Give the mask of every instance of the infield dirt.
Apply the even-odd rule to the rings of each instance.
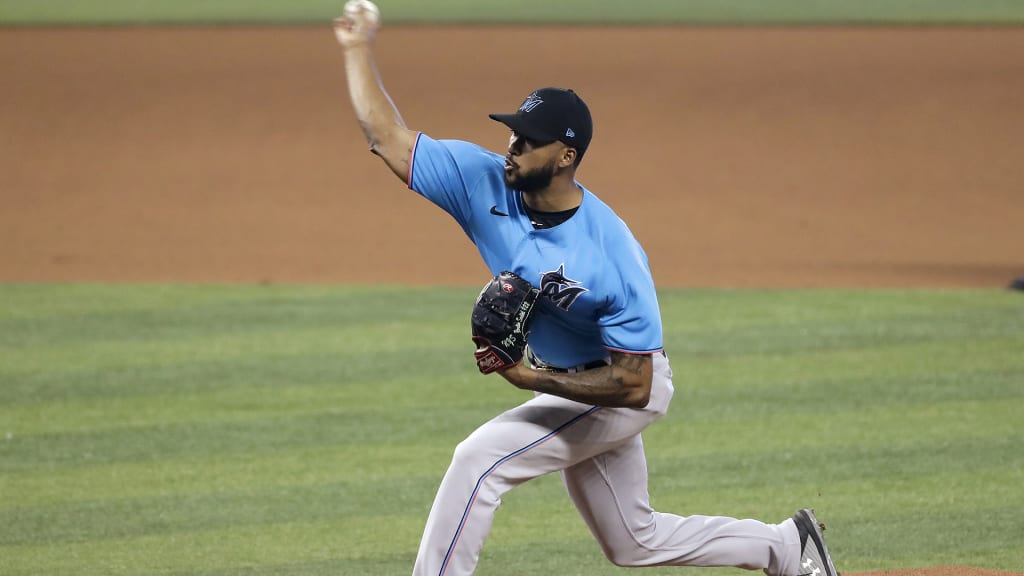
[[[659,285],[747,287],[1002,287],[1024,271],[1021,230],[1024,207],[1024,29],[738,28],[386,28],[379,39],[379,67],[408,124],[435,137],[468,139],[500,152],[508,135],[485,114],[513,110],[531,89],[547,85],[575,87],[589,102],[596,120],[595,138],[579,179],[619,211],[646,247]],[[329,26],[282,28],[0,29],[0,201],[0,281],[421,283],[478,286],[487,274],[473,248],[450,219],[407,190],[368,151],[348,106],[340,52]],[[994,576],[1007,573],[957,567],[881,572],[872,576]]]
[[[1024,214],[1024,29],[736,28],[460,28],[386,27],[378,41],[381,72],[408,125],[437,137],[467,139],[501,152],[508,134],[485,114],[513,110],[531,89],[546,85],[573,86],[589,101],[595,117],[595,140],[579,173],[580,180],[619,211],[646,247],[659,286],[792,287],[1002,287],[1024,272],[1020,222]],[[410,192],[369,153],[348,106],[340,51],[328,25],[316,27],[0,29],[0,201],[0,281],[263,282],[480,284],[487,274],[473,248],[449,218]]]

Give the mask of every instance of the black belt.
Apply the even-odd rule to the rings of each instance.
[[[539,359],[528,350],[527,355],[532,365],[537,369],[560,373],[580,372],[610,365],[609,361],[605,359],[590,362],[570,368],[564,368],[553,366]],[[655,353],[668,358],[664,350]]]
[[[576,372],[580,372],[597,368],[608,366],[609,364],[603,360],[599,360],[576,366],[571,369],[549,366],[543,368],[555,372],[563,373]]]
[[[529,350],[527,350],[527,355],[534,368],[542,370],[560,373],[580,372],[597,368],[608,366],[609,362],[605,359],[597,360],[569,368],[564,368],[551,365],[538,358]]]

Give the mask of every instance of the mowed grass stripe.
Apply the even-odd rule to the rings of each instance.
[[[253,409],[254,414],[235,419],[226,408],[183,423],[125,426],[90,432],[43,433],[13,436],[0,444],[0,470],[25,470],[33,468],[151,460],[170,457],[219,456],[263,450],[275,450],[351,444],[368,445],[412,442],[423,434],[457,439],[502,407],[482,402],[467,407],[439,405],[427,410],[381,406],[364,409],[320,407],[313,398],[298,412]],[[877,446],[892,439],[891,430],[905,430],[901,439],[912,438],[919,442],[936,442],[975,437],[1003,437],[1021,428],[1019,414],[1024,413],[1024,400],[1019,392],[1016,398],[1001,397],[988,400],[949,400],[927,404],[901,404],[874,408],[857,404],[843,406],[842,396],[805,400],[803,396],[793,395],[795,407],[788,410],[790,419],[780,423],[750,411],[721,415],[707,431],[699,419],[679,429],[679,439],[697,441],[705,431],[711,439],[701,444],[727,454],[730,447],[757,446],[761,449],[808,448],[824,442],[861,446]],[[714,430],[724,427],[731,432],[727,435],[714,435]],[[181,407],[184,414],[195,404],[190,402]],[[828,418],[815,417],[826,410]]]
[[[399,443],[413,441],[424,434],[454,437],[479,424],[500,407],[483,403],[472,406],[434,406],[427,410],[378,407],[363,410],[326,408],[318,410],[308,408],[295,414],[267,411],[252,417],[236,418],[215,415],[181,423],[125,426],[86,432],[65,432],[13,435],[0,444],[0,470],[159,459],[164,457],[227,455],[252,451],[352,444]],[[823,439],[846,444],[872,445],[889,438],[888,430],[908,429],[907,436],[932,441],[954,438],[1010,433],[1019,426],[1024,399],[997,398],[986,401],[948,401],[916,406],[906,404],[876,409],[856,405],[846,410],[840,402],[805,402],[795,397],[795,407],[786,411],[791,419],[786,424],[754,419],[751,411],[721,415],[710,428],[731,430],[728,436],[713,435],[711,441],[715,447],[755,445],[768,450],[775,446],[805,447]],[[696,423],[690,431],[680,430],[696,439],[703,429]],[[823,410],[828,411],[828,418],[815,417]]]
[[[677,366],[680,386],[705,379],[727,386],[752,373],[752,364],[757,364],[759,381],[743,380],[744,393],[771,385],[773,391],[785,392],[786,383],[818,382],[885,371],[888,378],[921,378],[921,374],[947,380],[949,372],[971,377],[970,369],[1001,370],[1014,376],[1024,370],[1024,335],[959,340],[956,353],[950,355],[945,342],[880,343],[874,347],[808,352],[794,362],[791,352],[785,356],[753,354],[692,360],[685,357]],[[133,373],[141,385],[131,389],[136,394],[159,394],[158,398],[108,398],[108,393],[90,401],[47,403],[27,399],[34,395],[32,386],[15,379],[4,386],[15,400],[0,408],[0,417],[16,425],[22,434],[32,434],[51,421],[66,429],[89,428],[89,419],[101,411],[101,423],[121,422],[123,426],[148,417],[142,408],[146,403],[159,407],[156,419],[174,413],[176,387],[145,386],[149,375],[140,370]],[[300,354],[297,359],[282,354],[272,343],[266,350],[276,350],[268,361],[260,350],[237,353],[262,356],[266,363],[279,367],[274,376],[293,380],[299,375],[321,381],[307,401],[321,395],[344,403],[346,394],[358,381],[375,376],[376,381],[396,370],[402,363],[382,352],[377,356],[347,353],[314,355]],[[255,370],[230,371],[231,360],[219,360],[221,368],[205,375],[222,375],[228,383],[226,391],[222,379],[196,386],[196,374],[186,368],[178,381],[192,382],[176,402],[204,406],[223,414],[239,404],[245,410],[259,411],[258,395],[270,393],[267,403],[279,406],[277,399],[288,402],[288,395],[297,396],[300,387],[285,388],[267,381]],[[465,363],[449,363],[465,345],[455,338],[435,349],[420,347],[404,350],[399,356],[416,359],[427,365],[449,367],[452,383],[465,383],[473,374]],[[77,388],[88,389],[91,382],[103,382],[103,371],[89,371],[89,379]],[[155,380],[162,382],[175,380],[173,367],[165,369]],[[296,341],[309,339],[312,348],[325,340],[297,332]],[[144,360],[154,353],[134,355],[130,349],[125,353]],[[177,411],[195,418],[194,407]],[[440,351],[450,352],[436,362],[430,362]],[[282,366],[290,361],[297,367],[295,373]],[[416,331],[402,327],[402,334],[416,335]],[[247,375],[257,376],[255,384],[247,380]],[[350,336],[336,333],[339,342]],[[71,387],[72,377],[60,381]],[[339,373],[335,367],[347,367],[348,371]],[[117,419],[118,411],[131,414]],[[409,388],[418,388],[414,382],[407,382]],[[208,342],[200,340],[197,351]],[[173,366],[193,365],[180,361]],[[432,342],[442,341],[440,332]]]
[[[938,467],[928,474],[873,480],[852,476],[823,483],[814,481],[815,468],[801,467],[800,479],[783,484],[771,482],[775,470],[770,466],[740,473],[747,478],[766,480],[767,486],[754,481],[743,486],[714,484],[726,476],[698,468],[683,472],[667,470],[653,463],[650,490],[653,504],[661,511],[688,514],[716,514],[781,522],[799,506],[816,504],[830,528],[832,552],[842,559],[841,570],[856,566],[858,570],[965,563],[964,554],[943,554],[943,550],[965,550],[971,565],[1001,568],[1020,566],[1018,531],[1022,525],[1019,512],[1024,504],[1024,493],[1018,490],[1021,472],[964,469],[946,473]],[[602,556],[555,478],[545,478],[508,494],[496,520],[492,540],[501,544],[486,547],[480,573],[502,574],[502,563],[523,553],[517,565],[526,574],[535,564],[538,572],[565,574],[620,574]],[[557,545],[563,553],[543,557],[547,534],[577,536]],[[686,473],[693,481],[681,486],[670,481],[680,473]],[[745,571],[722,570],[722,574],[750,574]],[[853,526],[858,526],[852,539],[846,536]],[[949,493],[952,497],[934,498],[936,493]],[[679,574],[679,569],[665,569],[665,574]],[[903,557],[898,565],[892,562],[892,557]],[[946,558],[939,564],[932,559],[937,557]],[[996,488],[992,490],[978,490],[979,486]]]
[[[119,312],[116,291],[103,292],[100,286],[82,295],[72,286],[66,295],[50,286],[39,287],[51,297],[34,297],[4,286],[5,306],[0,307],[0,343],[3,351],[33,350],[43,343],[52,355],[65,343],[73,355],[76,344],[110,343],[120,345],[170,344],[168,353],[175,353],[174,342],[199,337],[210,338],[200,349],[219,344],[229,353],[254,333],[289,333],[284,350],[291,350],[296,343],[315,343],[324,332],[344,331],[349,328],[386,331],[398,324],[419,330],[424,322],[436,323],[438,330],[465,329],[465,313],[473,294],[464,290],[411,290],[406,294],[382,287],[379,291],[342,290],[326,294],[314,288],[294,288],[295,293],[282,292],[282,287],[225,287],[220,301],[215,298],[217,287],[180,287],[177,299],[161,290],[151,299],[132,298]],[[734,302],[735,306],[709,305],[704,293],[679,293],[663,299],[667,318],[675,312],[682,321],[665,325],[669,335],[680,334],[678,347],[697,345],[696,351],[710,347],[747,352],[749,348],[722,341],[745,335],[746,343],[768,345],[790,342],[803,346],[821,340],[829,334],[843,337],[846,347],[857,334],[873,338],[914,337],[914,330],[901,324],[907,321],[918,324],[918,338],[953,337],[968,329],[974,337],[980,331],[1019,332],[1024,313],[1015,303],[1016,295],[998,292],[934,292],[924,298],[914,293],[892,292],[882,305],[877,293],[821,292],[752,292]],[[385,351],[393,349],[391,338],[378,341],[369,338],[352,341],[377,343]],[[264,342],[263,348],[275,349],[281,339]],[[684,337],[696,325],[700,339]],[[36,314],[23,312],[25,307],[40,306]],[[65,301],[78,298],[78,310]],[[733,327],[745,329],[742,335],[728,331]],[[758,325],[774,337],[764,339]],[[310,337],[302,338],[301,329],[310,329]],[[344,336],[329,338],[328,345]],[[797,326],[801,330],[777,330]]]
[[[28,351],[17,348],[5,348],[0,354],[0,378],[11,379],[40,372],[56,372],[73,377],[77,372],[128,368],[147,369],[191,362],[232,361],[262,354],[282,362],[294,355],[342,356],[337,360],[357,361],[360,355],[396,353],[414,342],[419,350],[428,352],[453,340],[457,330],[453,323],[432,325],[425,321],[343,325],[317,328],[268,325],[257,331],[247,330],[226,334],[217,326],[206,328],[201,325],[193,327],[195,332],[174,337],[151,340],[137,339],[106,339],[101,333],[91,340],[69,345],[53,344],[35,347]]]
[[[868,346],[783,354],[732,354],[726,357],[683,357],[672,366],[683,384],[709,381],[727,386],[741,383],[757,386],[760,381],[773,385],[781,381],[827,381],[837,378],[912,378],[927,374],[942,378],[945,374],[981,371],[1016,371],[1024,369],[1024,338],[1022,334],[996,337],[959,338],[941,342],[880,343],[876,346]]]
[[[981,535],[990,533],[993,526],[1003,529],[1019,527],[1012,513],[1003,508],[968,510],[966,515],[935,513],[919,513],[905,517],[880,515],[859,523],[853,531],[848,524],[834,522],[834,514],[824,519],[830,527],[826,534],[832,552],[842,573],[940,566],[964,566],[965,551],[972,567],[1004,570],[1008,566],[1018,566],[1024,546],[1018,539],[1002,538],[993,540]],[[566,524],[551,525],[529,520],[516,524],[511,516],[499,516],[491,537],[503,544],[485,547],[477,576],[506,576],[510,574],[557,574],[565,576],[619,576],[630,571],[612,566],[604,557],[580,520],[571,513],[565,513]],[[707,568],[667,568],[644,568],[643,573],[678,576],[696,576],[709,573]],[[924,524],[949,528],[943,538],[929,540],[928,530],[920,529]],[[711,571],[717,576],[749,576],[752,572],[738,569],[717,568]],[[510,538],[521,534],[534,534],[534,540],[521,541],[514,545],[504,543]],[[851,537],[867,545],[862,548],[843,544]],[[893,566],[892,556],[901,557],[899,566]],[[394,572],[401,572],[404,567],[396,564],[391,567]],[[513,573],[507,569],[510,565],[517,567]],[[559,535],[545,540],[545,534]],[[870,494],[861,494],[861,498],[870,498]]]
[[[918,510],[906,515],[881,513],[858,520],[853,524],[830,521],[836,514],[827,517],[830,550],[840,563],[840,571],[854,565],[859,570],[893,569],[891,557],[902,556],[903,567],[962,565],[964,553],[969,555],[973,566],[998,568],[1017,564],[1021,547],[1019,540],[1003,532],[1020,526],[1012,511],[996,506],[972,507]],[[562,574],[622,574],[624,570],[615,568],[607,561],[574,510],[560,510],[557,521],[542,521],[537,518],[551,518],[544,507],[515,507],[514,511],[499,515],[492,533],[492,541],[501,543],[485,548],[479,574],[508,574],[502,559],[512,556],[508,551],[515,550],[524,555],[516,564],[515,574],[543,573]],[[696,513],[705,512],[727,514],[738,507],[709,506],[699,493],[694,504],[686,509],[675,508],[681,512]],[[788,518],[792,510],[766,515],[761,507],[756,516],[776,523]],[[925,523],[950,528],[937,539],[918,527]],[[561,553],[535,558],[543,545],[555,541]],[[714,570],[715,574],[751,574],[740,570]],[[659,507],[668,511],[672,507],[662,499]],[[688,573],[665,568],[663,574]],[[859,499],[870,499],[870,494],[859,493]],[[846,544],[850,539],[861,544],[854,546]],[[1002,536],[992,539],[993,529]],[[707,573],[706,569],[692,573]],[[739,518],[748,516],[737,512]]]
[[[0,510],[100,502],[110,500],[209,494],[243,489],[257,491],[276,489],[283,486],[300,487],[343,482],[385,482],[395,478],[417,478],[429,484],[436,484],[447,465],[454,446],[433,438],[401,444],[341,445],[280,451],[252,451],[241,454],[200,457],[164,457],[153,461],[84,465],[58,470],[41,468],[3,473],[0,493],[17,494],[18,498],[0,499]]]
[[[136,396],[197,393],[240,388],[281,387],[281,383],[338,385],[359,382],[391,381],[410,377],[409,363],[417,362],[417,374],[426,378],[444,378],[458,381],[472,373],[463,356],[472,346],[468,338],[463,342],[446,341],[420,346],[415,341],[395,352],[379,351],[368,353],[362,351],[332,350],[314,353],[294,351],[286,354],[276,351],[248,352],[232,358],[206,358],[191,357],[185,362],[157,363],[151,358],[134,361],[134,366],[79,367],[27,372],[4,378],[5,391],[1,392],[10,405],[85,399],[106,399]]]
[[[212,420],[235,421],[304,414],[388,411],[398,408],[496,407],[517,398],[512,392],[495,397],[494,392],[508,392],[465,366],[455,367],[443,380],[451,389],[464,391],[455,400],[432,393],[433,386],[423,386],[423,381],[436,376],[426,374],[394,380],[349,380],[330,375],[326,360],[324,372],[296,374],[285,369],[276,374],[276,382],[247,382],[244,376],[233,375],[238,381],[231,387],[197,385],[180,390],[170,387],[124,395],[13,403],[0,406],[0,420],[21,437],[35,434],[101,430],[145,425],[162,426]],[[818,409],[824,401],[834,407],[841,399],[861,409],[877,404],[906,404],[918,401],[985,399],[1018,399],[1024,397],[1024,388],[1006,385],[1024,380],[1024,355],[1015,358],[1014,350],[1024,339],[1007,338],[989,343],[975,342],[962,346],[961,361],[950,366],[944,350],[914,350],[912,364],[902,360],[908,353],[891,349],[862,351],[855,363],[848,362],[851,350],[802,361],[803,366],[822,364],[825,374],[809,368],[793,374],[791,364],[761,357],[758,365],[778,367],[779,371],[763,370],[758,379],[747,378],[753,359],[680,363],[676,385],[683,395],[697,395],[714,406],[711,413],[718,417],[723,412],[755,412],[786,396],[799,395],[801,408]],[[873,367],[882,362],[893,375],[872,378],[861,375],[865,363]],[[991,370],[975,372],[968,370],[972,362]],[[289,379],[294,383],[283,387],[279,379]]]
[[[163,534],[170,535],[198,531],[294,522],[338,521],[355,517],[363,518],[425,512],[431,498],[430,487],[436,480],[411,476],[398,476],[369,483],[361,479],[304,486],[284,485],[271,488],[235,490],[97,501],[88,501],[52,506],[0,510],[0,546],[69,543],[128,538]]]
[[[923,451],[891,450],[890,454],[910,463],[894,465],[895,458],[859,459],[865,466],[840,476],[830,469],[821,474],[811,473],[814,462],[836,457],[823,451],[811,451],[796,458],[766,457],[746,461],[741,458],[705,458],[667,462],[661,459],[651,461],[653,497],[668,511],[684,513],[714,513],[744,516],[765,514],[765,502],[781,509],[777,515],[802,502],[827,502],[829,513],[845,513],[849,523],[893,509],[913,508],[915,513],[961,509],[964,514],[987,508],[1012,509],[1024,506],[1024,496],[1017,488],[1022,473],[990,464],[1001,458],[1023,460],[1008,443],[996,451],[963,441],[935,458]],[[212,492],[207,486],[191,492],[66,503],[0,510],[0,545],[75,542],[224,528],[233,526],[388,515],[427,508],[437,478],[414,474],[396,474],[370,482],[341,473],[345,481],[324,478],[316,484],[289,483],[260,488],[250,486],[241,476],[234,484]],[[569,506],[560,485],[551,491],[522,490],[505,499],[517,514],[532,514],[530,507]],[[868,502],[856,502],[865,484],[878,493]],[[934,499],[932,492],[955,489],[954,497]],[[942,458],[958,461],[953,470],[940,467]],[[707,478],[729,478],[741,479],[708,485]],[[990,489],[978,492],[979,481]]]
[[[810,473],[819,485],[854,477],[867,481],[956,473],[967,470],[985,471],[1021,467],[1024,463],[1017,448],[1024,439],[1022,434],[932,440],[901,440],[899,430],[890,429],[893,440],[888,446],[884,442],[842,445],[838,444],[793,446],[786,449],[752,452],[730,451],[702,456],[679,456],[653,459],[652,465],[658,465],[668,473],[680,479],[682,487],[689,487],[691,482],[702,483],[706,474],[716,478],[716,485],[742,487],[788,486],[799,482]],[[692,476],[690,471],[700,471]]]
[[[702,333],[739,328],[781,325],[797,328],[848,322],[866,322],[865,329],[879,331],[874,326],[884,326],[902,318],[916,318],[922,321],[938,321],[962,313],[973,315],[995,310],[1019,314],[1019,294],[1004,291],[986,290],[702,290],[662,290],[660,301],[663,313],[667,317],[679,318],[678,322],[665,324],[666,331],[692,331]]]
[[[274,415],[250,421],[210,421],[160,426],[139,426],[93,432],[44,434],[14,437],[0,445],[0,471],[136,461],[151,461],[171,457],[236,455],[264,450],[281,450],[331,446],[413,442],[425,436],[450,438],[453,434],[471,431],[466,427],[480,423],[494,411],[479,409],[439,408],[428,412],[373,411],[345,413],[326,412],[293,416]]]
[[[444,379],[453,390],[464,389],[466,393],[454,398],[443,397],[430,392],[435,386],[423,386],[424,380],[431,382],[427,376],[415,379],[407,375],[399,380],[348,381],[322,376],[314,384],[296,380],[294,374],[282,373],[279,377],[292,379],[295,383],[282,386],[280,382],[251,384],[239,383],[233,387],[200,388],[184,391],[166,390],[134,395],[14,404],[0,407],[0,421],[5,421],[22,436],[50,433],[90,432],[147,426],[157,427],[216,421],[225,422],[243,422],[275,417],[313,416],[326,413],[338,415],[380,414],[384,419],[399,409],[425,411],[432,409],[486,407],[500,406],[492,392],[500,391],[493,381],[483,379],[478,373],[465,371]],[[515,395],[499,394],[498,399],[514,400]]]
[[[118,287],[63,285],[25,286],[0,286],[0,378],[6,379],[43,372],[75,373],[90,370],[141,367],[149,368],[188,362],[230,361],[263,355],[278,356],[346,353],[354,355],[403,350],[411,344],[430,349],[437,340],[426,336],[440,332],[442,341],[450,342],[455,330],[468,324],[464,308],[472,304],[472,292],[454,289],[337,288],[332,291],[321,287],[238,286]],[[407,338],[394,338],[403,330],[411,331]]]
[[[6,384],[0,392],[8,402],[58,397],[63,394],[104,396],[160,388],[188,386],[198,378],[207,377],[206,386],[232,386],[244,381],[219,368],[234,365],[254,378],[290,360],[298,374],[327,375],[339,380],[359,379],[396,366],[403,370],[410,361],[429,360],[465,349],[465,299],[441,299],[446,305],[426,307],[433,315],[417,315],[405,322],[381,321],[397,312],[380,309],[380,301],[393,303],[393,294],[373,295],[370,307],[321,297],[320,305],[327,313],[317,314],[287,298],[270,299],[257,291],[243,294],[256,301],[240,305],[235,297],[212,307],[204,293],[185,292],[187,300],[202,299],[201,309],[189,320],[180,318],[181,306],[147,311],[142,320],[129,315],[116,335],[105,334],[103,327],[110,324],[108,312],[83,325],[56,323],[40,333],[46,346],[32,345],[28,351],[9,344],[0,349],[0,376]],[[966,307],[960,294],[939,293],[937,299],[945,310],[957,304],[959,312],[948,316],[896,316],[881,324],[870,317],[879,313],[870,307],[859,320],[828,324],[810,320],[798,330],[792,330],[793,318],[807,317],[809,305],[798,306],[780,296],[775,322],[764,326],[756,313],[747,314],[742,304],[699,332],[672,333],[673,324],[667,322],[669,350],[703,358],[793,351],[801,355],[839,343],[848,349],[851,343],[874,347],[940,338],[945,342],[970,330],[972,339],[982,335],[1021,335],[1024,312],[1003,294],[994,293]],[[0,332],[13,342],[30,329],[0,322]],[[702,298],[695,298],[679,326],[691,326],[690,315],[700,317]],[[823,316],[831,315],[833,303],[855,297],[837,298],[826,292]],[[731,324],[742,318],[741,331],[719,329],[720,323]],[[849,314],[852,307],[842,301],[838,312]],[[896,292],[901,306],[916,307]],[[78,345],[57,346],[70,336]],[[274,303],[281,303],[283,310],[270,314]],[[429,371],[436,362],[418,362]],[[408,336],[405,342],[394,337],[397,333]],[[251,317],[265,318],[253,326]],[[417,342],[411,352],[406,342]],[[181,334],[179,326],[192,326]],[[689,297],[675,299],[688,303]],[[357,315],[351,309],[365,310]]]
[[[948,414],[934,411],[935,421],[928,433],[911,433],[880,421],[871,431],[846,437],[809,431],[809,439],[796,444],[784,442],[753,444],[749,434],[723,434],[721,430],[743,430],[743,422],[691,429],[674,419],[660,423],[646,434],[653,467],[657,466],[687,490],[697,487],[708,477],[717,478],[716,484],[730,487],[796,484],[817,461],[830,463],[815,475],[822,482],[835,482],[851,475],[861,478],[887,478],[1006,467],[1024,470],[1024,457],[1018,447],[1024,443],[1024,434],[1019,427],[1008,430],[1019,407],[1008,406],[991,414],[992,432],[978,431],[965,435],[941,425]],[[57,469],[30,469],[3,475],[4,492],[24,495],[21,499],[6,501],[2,507],[48,506],[53,504],[229,491],[244,486],[257,491],[284,486],[305,486],[344,481],[384,481],[396,477],[417,477],[432,485],[444,468],[453,446],[474,424],[469,423],[464,430],[451,432],[448,444],[416,442],[331,445],[314,449],[304,447],[295,452],[250,450],[231,455],[175,458],[168,456],[148,462],[122,462],[106,465],[97,464]],[[777,423],[750,424],[754,435],[786,437],[799,436],[799,430],[781,430]],[[702,443],[701,437],[733,437],[731,442]]]
[[[422,528],[422,512],[418,510],[399,515],[385,515],[326,521],[267,523],[259,525],[243,525],[224,529],[194,530],[189,532],[49,545],[20,545],[0,546],[0,553],[10,574],[45,574],[51,576],[102,574],[110,576],[134,576],[141,573],[154,574],[188,573],[225,567],[240,568],[300,561],[334,560],[340,558],[362,559],[388,556],[397,548],[404,550],[414,548]]]

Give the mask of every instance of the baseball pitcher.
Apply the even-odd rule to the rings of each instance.
[[[574,90],[551,87],[531,91],[514,112],[489,116],[511,130],[504,156],[464,141],[438,140],[408,128],[384,89],[375,64],[374,40],[381,21],[377,7],[365,0],[350,0],[333,28],[344,52],[350,102],[371,149],[407,186],[449,214],[473,242],[493,276],[485,285],[469,314],[475,362],[483,374],[497,374],[516,387],[535,392],[532,398],[484,423],[457,446],[429,513],[413,571],[414,576],[463,576],[473,574],[503,493],[520,484],[551,472],[559,472],[572,501],[609,560],[619,566],[727,566],[763,570],[771,576],[837,576],[819,524],[808,508],[776,525],[750,519],[662,513],[650,507],[642,431],[666,413],[673,395],[672,374],[663,346],[659,303],[645,252],[625,224],[608,205],[575,178],[591,142],[594,125],[587,104]]]

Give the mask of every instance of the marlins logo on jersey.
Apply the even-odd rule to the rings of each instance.
[[[577,286],[580,282],[567,278],[564,273],[564,262],[557,270],[544,273],[541,278],[540,287],[541,295],[546,297],[559,308],[567,311],[581,294],[589,290],[581,286]]]

